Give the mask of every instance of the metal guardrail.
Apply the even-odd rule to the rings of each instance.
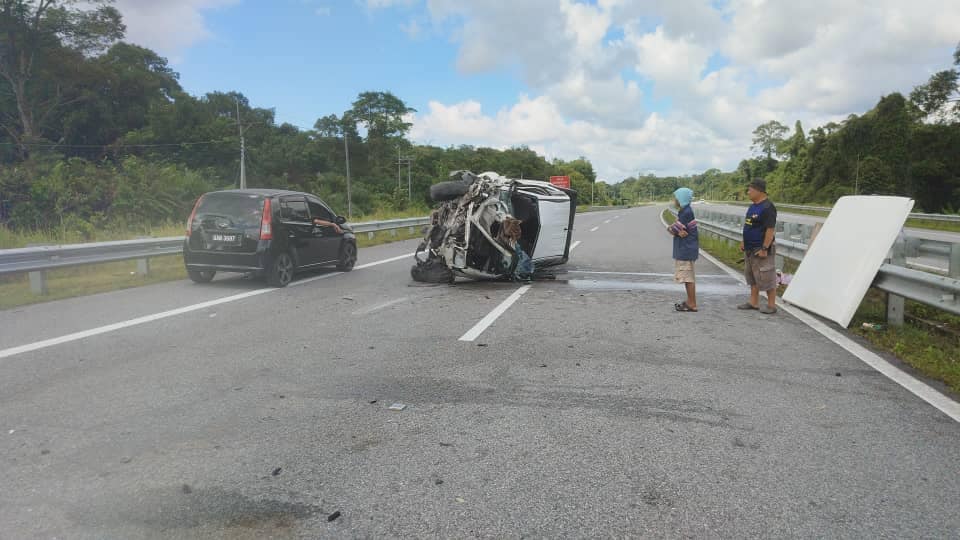
[[[149,274],[149,261],[151,257],[181,254],[184,240],[183,236],[78,244],[34,247],[0,250],[0,276],[19,273],[29,273],[31,288],[34,293],[43,295],[47,294],[46,272],[54,269],[127,260],[138,260],[138,273],[145,275]],[[372,238],[375,233],[381,231],[394,231],[405,228],[410,228],[412,233],[416,227],[429,224],[430,217],[417,217],[350,224],[356,234],[366,233]]]
[[[913,213],[909,214],[909,219],[915,219],[946,222],[951,223],[960,223],[960,215],[946,214]],[[833,209],[830,207],[803,205],[799,205],[784,203],[776,203],[777,208],[823,212],[828,213]],[[721,204],[725,204],[741,206],[749,206],[745,201],[712,201]]]
[[[888,322],[892,324],[902,324],[903,316],[902,299],[907,298],[960,316],[960,244],[948,244],[951,248],[949,262],[948,275],[943,276],[906,267],[907,242],[901,237],[894,246],[887,262],[882,265],[872,286],[890,294],[893,306],[899,303],[900,308],[892,313],[888,305]],[[777,257],[801,261],[807,250],[813,227],[808,225],[801,225],[786,223],[782,227],[788,238],[776,237]],[[697,210],[697,221],[700,228],[734,242],[740,242],[742,238],[742,229],[740,225],[712,222],[709,217],[704,218],[704,212]],[[795,231],[799,231],[799,241],[795,240]],[[778,260],[777,266],[782,268],[782,260]]]

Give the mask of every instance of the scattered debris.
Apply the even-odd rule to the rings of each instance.
[[[46,455],[50,454],[50,450],[48,449],[44,449],[42,450],[41,451],[41,455]]]
[[[181,488],[182,493],[187,494],[191,494],[192,492],[192,487],[187,484],[183,484]]]
[[[547,364],[541,364],[540,367],[542,368],[546,368],[547,366]]]
[[[132,458],[128,456],[125,456],[120,459],[120,461],[121,463],[126,464],[130,463],[132,460]]]
[[[486,347],[489,345],[485,343],[478,343],[477,346],[480,347]]]
[[[840,377],[842,376],[841,372],[837,372],[835,375],[836,377]]]
[[[17,431],[14,429],[12,429],[8,431],[8,434],[13,434]]]
[[[340,515],[342,515],[340,511],[335,511],[327,517],[327,522],[332,522],[336,520],[342,516]]]
[[[376,400],[372,400],[368,403],[373,404],[375,404],[379,401],[375,399]]]
[[[277,476],[281,473],[282,469],[281,467],[278,467],[272,471],[272,476]]]
[[[217,313],[211,313],[209,316],[209,318],[215,318],[217,317]]]
[[[344,300],[350,301],[354,301],[354,298],[350,296],[345,296],[341,298]]]
[[[434,483],[438,486],[443,484],[445,482],[441,479],[436,479]]]
[[[453,443],[444,442],[440,442],[439,445],[442,447],[450,447],[454,446]]]
[[[466,502],[465,499],[464,499],[460,497],[456,497],[456,502],[462,504]]]
[[[401,403],[394,403],[388,407],[388,410],[395,411],[402,411],[406,409],[408,405]]]
[[[369,350],[373,350],[376,348],[373,346],[369,346],[368,348]]]
[[[869,323],[865,322],[862,324],[862,328],[869,330],[877,331],[881,331],[884,329],[884,325],[877,323]]]

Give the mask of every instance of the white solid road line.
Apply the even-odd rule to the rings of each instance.
[[[953,400],[916,378],[888,362],[875,353],[858,344],[813,316],[798,308],[778,302],[779,306],[796,318],[831,341],[843,348],[863,362],[876,370],[954,420],[960,423],[960,404]],[[746,283],[742,274],[731,268],[705,251],[700,250],[701,255],[742,284]],[[661,214],[661,221],[666,225]]]
[[[598,230],[599,226],[596,226],[591,229],[590,228],[590,232],[596,232],[594,231]]]
[[[404,259],[409,259],[413,262],[414,254],[406,254],[399,256],[395,257],[361,265],[354,268],[356,270],[368,268],[388,263],[393,262]]]
[[[528,290],[532,287],[529,284],[521,287],[513,293],[505,300],[482,319],[478,323],[459,338],[459,341],[472,342],[478,337],[491,325]]]
[[[276,288],[262,288],[221,298],[132,319],[66,335],[19,346],[0,350],[0,359],[8,358],[17,355],[83,339],[187,313],[256,296],[274,291],[283,290]],[[289,286],[298,286],[343,274],[343,272],[335,272],[293,282]],[[363,269],[411,257],[413,255],[408,254],[355,267],[355,269]]]
[[[367,315],[386,308],[395,305],[402,303],[409,300],[409,297],[402,297],[397,299],[385,302],[366,308],[355,311],[351,314],[356,316],[361,315]]]
[[[779,307],[828,339],[843,348],[866,364],[956,421],[960,423],[960,403],[953,400],[921,381],[888,362],[875,353],[862,346],[801,309],[779,302]],[[707,253],[701,250],[700,254],[745,285],[745,280],[742,275]]]

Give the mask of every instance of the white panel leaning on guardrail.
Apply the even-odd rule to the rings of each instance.
[[[142,275],[149,275],[150,257],[173,255],[182,253],[184,236],[171,237],[141,239],[120,241],[34,247],[0,250],[0,276],[9,274],[28,273],[32,292],[39,295],[47,295],[47,271],[59,268],[137,259],[138,263],[138,272]],[[356,234],[367,233],[371,239],[377,231],[390,231],[394,233],[399,229],[407,228],[414,234],[416,227],[430,224],[430,216],[425,217],[406,218],[350,224]]]
[[[903,324],[903,311],[902,302],[904,297],[960,316],[960,244],[947,244],[949,254],[946,275],[935,274],[906,267],[907,241],[902,237],[895,244],[887,261],[880,269],[873,283],[873,287],[888,293],[888,323],[895,326]],[[814,226],[778,221],[778,234],[776,241],[778,254],[777,267],[782,268],[784,258],[801,261],[812,236]],[[729,214],[715,213],[698,208],[695,212],[700,229],[724,238],[731,242],[738,243],[742,240],[742,229],[743,217]],[[675,215],[677,211],[669,209]]]

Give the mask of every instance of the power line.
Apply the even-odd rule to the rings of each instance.
[[[130,144],[123,144],[115,145],[111,144],[101,145],[56,144],[52,143],[30,143],[0,142],[0,146],[19,146],[41,148],[64,148],[73,149],[96,148],[108,149],[141,148],[176,147],[201,145],[224,144],[235,144],[234,140],[212,140],[210,141],[199,141],[175,143]]]

